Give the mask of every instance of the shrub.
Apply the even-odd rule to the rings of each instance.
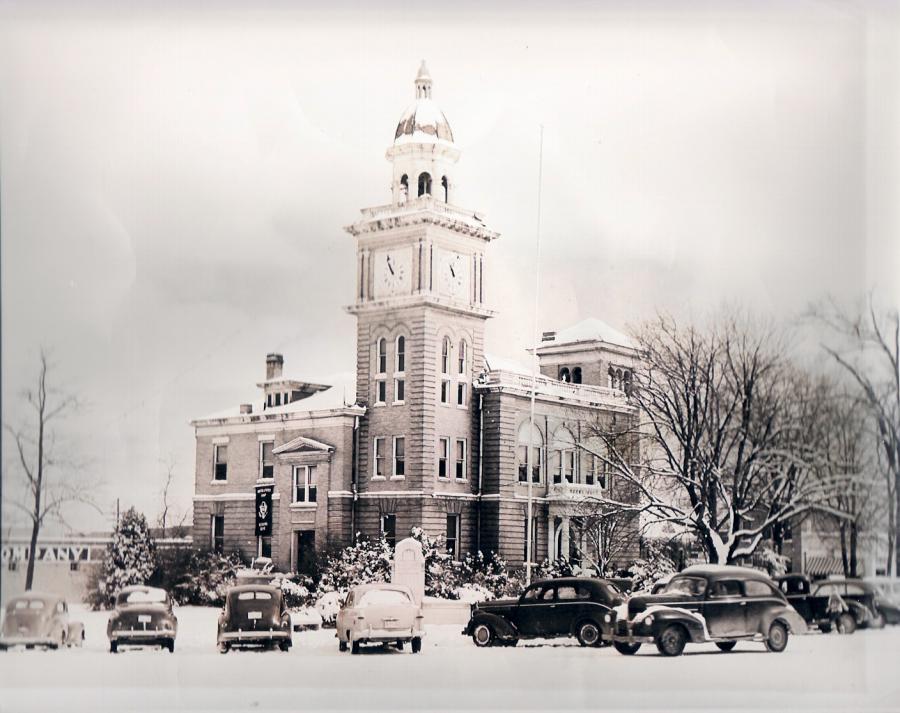
[[[187,562],[186,570],[175,578],[172,593],[176,601],[180,604],[207,605],[220,606],[224,605],[225,594],[228,588],[234,584],[237,571],[245,567],[239,552],[234,552],[227,555],[210,551],[193,551]]]
[[[390,581],[391,571],[392,550],[382,535],[376,540],[360,539],[356,544],[344,548],[338,555],[327,557],[320,576],[318,589],[321,593],[335,591],[344,593],[354,586],[365,583]]]
[[[310,606],[315,602],[315,594],[316,588],[312,578],[308,576],[299,574],[287,575],[277,574],[273,580],[273,585],[280,587],[287,607],[291,609],[297,609]]]
[[[635,592],[650,588],[653,583],[666,576],[673,574],[677,569],[669,554],[667,546],[656,541],[648,540],[646,547],[646,558],[637,560],[628,568],[628,574],[632,579],[632,591]]]

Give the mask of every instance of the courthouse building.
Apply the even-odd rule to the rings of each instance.
[[[584,505],[621,487],[595,455],[602,445],[588,442],[596,428],[621,428],[636,421],[636,410],[628,395],[637,353],[627,338],[600,321],[591,319],[557,332],[545,332],[537,352],[541,375],[535,376],[484,355],[484,325],[495,313],[485,299],[490,283],[490,243],[499,237],[476,212],[455,205],[455,167],[460,155],[449,123],[432,98],[432,82],[423,62],[415,81],[415,100],[400,119],[387,154],[393,173],[390,203],[361,210],[361,219],[345,229],[356,242],[354,302],[346,309],[357,319],[356,370],[349,383],[322,384],[285,376],[283,355],[268,354],[256,398],[225,412],[196,419],[196,477],[193,538],[195,546],[272,557],[281,570],[308,570],[317,551],[350,544],[357,534],[403,539],[415,525],[444,536],[454,557],[473,550],[496,551],[515,565],[525,561],[529,479],[533,498],[534,559],[579,558],[604,544],[588,537],[583,526]],[[635,548],[619,555],[623,561],[638,555]],[[534,427],[530,414],[534,386]]]

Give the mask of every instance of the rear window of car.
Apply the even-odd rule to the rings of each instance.
[[[753,580],[748,580],[744,582],[745,592],[747,596],[754,597],[772,596],[774,592],[772,588],[769,584],[763,581]]]
[[[163,590],[154,589],[147,591],[138,590],[120,594],[118,598],[118,604],[158,603],[165,603],[167,598],[166,592]]]
[[[44,602],[41,600],[30,600],[28,604],[29,609],[37,610],[41,610],[45,608]]]
[[[272,600],[272,595],[268,592],[264,592],[259,591],[255,592],[242,592],[238,594],[238,599],[242,601],[253,600]]]
[[[363,594],[357,606],[362,607],[392,605],[406,605],[410,604],[410,598],[405,592],[398,590],[376,589],[367,591]]]

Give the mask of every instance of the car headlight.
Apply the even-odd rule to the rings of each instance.
[[[604,617],[604,621],[607,623],[611,623],[612,619],[611,615],[608,612]]]
[[[643,623],[647,625],[652,625],[654,618],[653,614],[649,614],[643,618]]]

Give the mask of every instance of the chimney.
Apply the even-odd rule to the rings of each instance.
[[[270,380],[282,377],[284,359],[282,354],[274,353],[269,353],[266,358],[266,380]]]
[[[252,404],[241,404],[240,407],[240,414],[252,414]]]

